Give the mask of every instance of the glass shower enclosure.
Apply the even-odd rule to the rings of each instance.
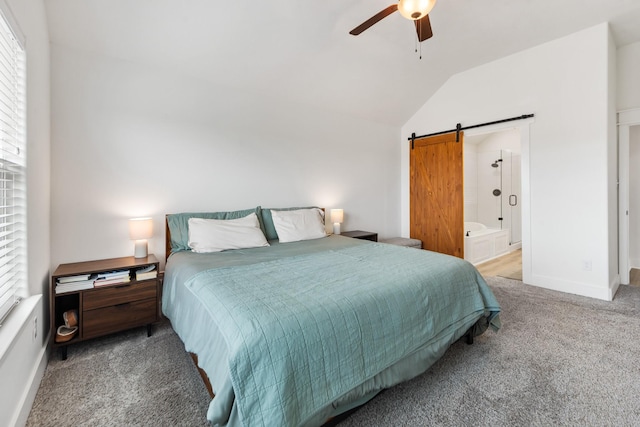
[[[477,153],[477,174],[478,178],[477,187],[477,220],[489,228],[500,229],[509,229],[510,245],[520,244],[522,239],[521,208],[521,155],[507,150],[491,150]]]

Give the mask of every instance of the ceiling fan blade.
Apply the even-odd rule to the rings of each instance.
[[[388,7],[375,15],[349,32],[349,34],[358,35],[384,18],[395,12],[398,8],[397,3]]]
[[[433,34],[430,22],[429,15],[427,15],[422,18],[418,20],[414,21],[419,42],[421,42],[430,38],[434,35]]]

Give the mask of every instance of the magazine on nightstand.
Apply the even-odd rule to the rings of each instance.
[[[156,278],[157,276],[157,272],[155,269],[155,265],[150,265],[148,266],[135,271],[136,279],[138,281],[147,280]]]

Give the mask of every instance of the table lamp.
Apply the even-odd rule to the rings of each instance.
[[[148,256],[147,245],[147,239],[151,238],[153,233],[153,222],[152,218],[135,218],[129,220],[129,231],[130,239],[135,241],[134,258],[144,258]]]
[[[331,212],[331,221],[333,224],[333,234],[335,234],[339,235],[340,233],[340,225],[343,221],[343,209],[332,209]]]

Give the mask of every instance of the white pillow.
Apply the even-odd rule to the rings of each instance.
[[[282,243],[321,238],[326,236],[324,221],[324,213],[321,209],[315,208],[310,209],[304,209],[283,211],[273,210],[271,212],[275,229],[278,235],[278,239]]]
[[[188,245],[192,251],[197,253],[218,252],[225,250],[269,246],[269,245],[259,225],[258,219],[256,213],[252,213],[246,217],[229,220],[223,220],[196,218],[190,218],[188,221]]]

